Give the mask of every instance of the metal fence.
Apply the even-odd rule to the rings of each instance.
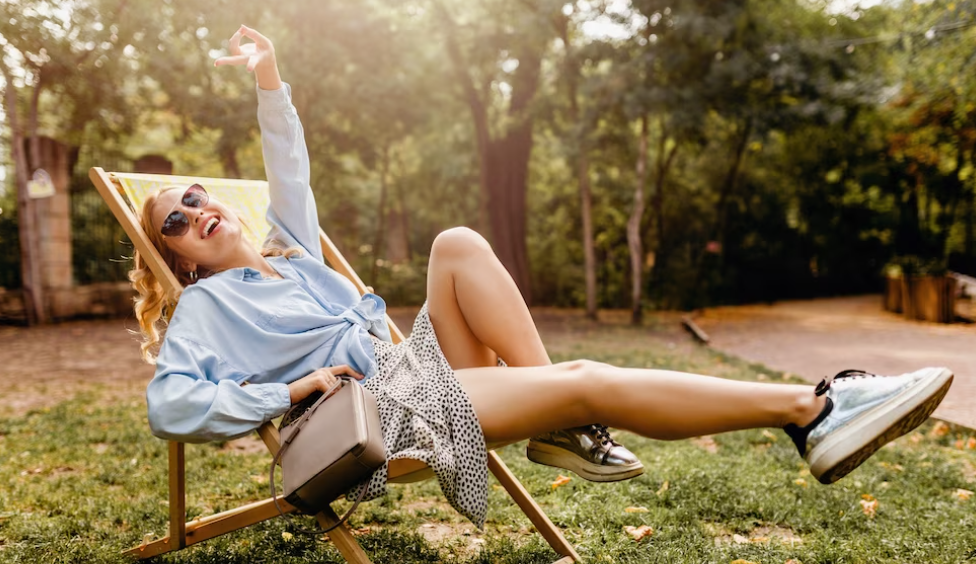
[[[0,288],[15,289],[21,287],[20,257],[20,250],[16,206],[16,193],[12,192],[13,182],[8,182],[6,195],[0,201]],[[8,180],[12,177],[9,173]]]
[[[100,282],[124,281],[132,263],[133,245],[88,177],[88,171],[93,166],[100,166],[109,171],[132,172],[132,162],[120,155],[107,153],[89,148],[82,151],[73,172],[70,186],[71,200],[71,223],[73,275],[75,285],[85,285]]]
[[[85,285],[100,282],[124,281],[131,264],[133,246],[88,177],[88,169],[93,166],[101,166],[107,170],[127,172],[133,169],[131,160],[119,155],[90,149],[81,151],[70,181],[70,202],[73,280],[75,285]],[[16,188],[12,181],[13,173],[8,173],[7,193],[0,202],[0,288],[12,289],[21,288],[20,255],[17,216]]]

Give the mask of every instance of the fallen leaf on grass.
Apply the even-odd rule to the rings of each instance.
[[[792,559],[788,559],[784,564],[802,564],[800,561]]]
[[[712,454],[717,454],[718,446],[712,436],[706,435],[705,436],[693,438],[691,440],[692,443],[701,448]]]
[[[961,501],[966,501],[970,499],[974,494],[974,492],[969,490],[963,489],[959,488],[961,489],[957,489],[954,495]]]
[[[295,536],[291,533],[286,531],[281,534],[283,540],[287,542],[287,541],[291,541],[294,537]]]
[[[736,544],[749,544],[749,541],[750,542],[748,538],[742,535],[738,534],[733,534],[732,539]]]
[[[737,559],[733,561],[729,564],[758,564],[752,561],[749,561],[742,559]]]
[[[930,436],[935,437],[943,437],[947,435],[950,431],[950,427],[944,422],[940,421],[932,428],[930,432]]]
[[[878,500],[869,494],[863,494],[860,503],[864,514],[870,518],[873,518],[875,515],[879,504]]]
[[[901,464],[892,464],[888,462],[882,461],[878,461],[878,466],[887,470],[891,470],[897,472],[901,472],[905,469]]]
[[[799,478],[793,481],[797,485],[805,488],[809,486],[806,480],[802,478]]]
[[[629,535],[630,535],[635,542],[640,542],[643,538],[651,536],[653,534],[653,530],[650,526],[644,525],[637,527],[628,525],[623,527],[624,531]]]
[[[637,507],[631,506],[633,507],[628,507],[623,510],[627,513],[645,513],[649,511],[646,507],[641,506]]]
[[[669,487],[669,481],[666,480],[657,491],[656,494],[659,497],[663,495],[664,493],[668,491]]]
[[[552,489],[554,490],[557,488],[570,482],[571,478],[563,475],[559,475],[555,481],[551,485]]]
[[[762,430],[762,435],[773,442],[777,442],[778,440],[777,436],[767,429]]]
[[[960,439],[960,440],[955,441],[954,446],[958,449],[976,450],[976,437],[971,436],[964,440]]]

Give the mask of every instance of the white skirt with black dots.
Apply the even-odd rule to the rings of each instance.
[[[472,405],[440,348],[425,303],[415,320],[410,337],[396,345],[383,341],[373,340],[379,372],[363,384],[377,399],[388,460],[413,459],[426,463],[433,471],[446,498],[455,509],[468,518],[479,528],[483,528],[487,507],[487,454],[484,436]],[[373,499],[385,495],[387,486],[388,464],[383,464],[365,485],[368,489],[364,499]],[[356,499],[363,485],[348,493],[351,499]]]

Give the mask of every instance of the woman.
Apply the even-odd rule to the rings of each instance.
[[[147,391],[150,426],[158,437],[187,441],[224,439],[246,434],[317,391],[325,391],[342,373],[357,378],[377,396],[389,460],[414,459],[431,465],[449,501],[480,527],[485,519],[487,477],[485,443],[503,443],[534,437],[529,446],[532,459],[601,476],[602,469],[633,471],[634,462],[593,420],[658,439],[676,439],[741,429],[778,426],[788,433],[818,479],[827,484],[849,473],[881,446],[917,426],[934,410],[952,383],[948,369],[926,369],[897,377],[877,378],[859,371],[845,371],[814,387],[741,382],[661,370],[628,369],[582,360],[552,366],[518,290],[483,238],[468,229],[454,229],[437,236],[431,253],[427,301],[407,342],[392,346],[384,323],[385,303],[372,293],[361,297],[348,281],[324,265],[318,243],[316,207],[309,184],[309,165],[302,129],[287,86],[280,81],[271,41],[243,25],[230,40],[231,56],[219,58],[214,65],[244,65],[256,74],[263,149],[271,196],[268,217],[272,230],[261,253],[242,238],[243,225],[231,209],[209,196],[201,185],[164,189],[146,201],[141,220],[145,231],[184,286],[158,355],[155,376]],[[138,255],[131,277],[140,294],[135,310],[146,337],[142,352],[149,362],[160,336],[156,326],[168,305],[156,280]],[[385,465],[368,481],[367,499],[384,493],[387,473]],[[582,427],[592,434],[557,431]],[[255,42],[240,46],[242,36]]]

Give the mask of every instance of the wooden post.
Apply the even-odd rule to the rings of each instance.
[[[510,470],[496,452],[492,451],[488,453],[488,466],[491,471],[550,546],[559,554],[576,562],[581,561],[580,557],[573,547],[565,538],[560,530],[556,527]],[[564,558],[557,562],[564,562]]]
[[[180,442],[170,441],[169,446],[169,485],[170,531],[169,538],[174,547],[181,549],[186,546],[185,475],[185,459],[184,444]]]
[[[347,525],[344,523],[328,533],[330,539],[349,564],[371,564],[371,561],[353,536]],[[338,517],[330,506],[316,516],[319,526],[323,528],[327,528],[339,521]]]

